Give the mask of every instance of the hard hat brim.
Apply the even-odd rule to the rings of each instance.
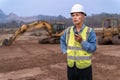
[[[87,14],[83,12],[77,12],[82,14],[86,16],[87,16]],[[69,13],[72,14],[76,12],[74,12]]]

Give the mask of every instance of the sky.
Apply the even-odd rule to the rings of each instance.
[[[70,11],[71,9],[74,4],[78,4],[78,3],[84,6],[85,10],[86,11],[87,15],[98,14],[105,12],[106,13],[115,13],[120,14],[120,0],[0,0],[0,8],[4,13],[8,15],[8,14],[12,12],[19,16],[26,17],[30,16],[43,15],[56,16],[61,15],[68,18],[72,16],[70,16]]]

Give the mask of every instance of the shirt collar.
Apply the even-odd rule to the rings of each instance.
[[[77,33],[81,33],[85,27],[84,23],[83,25],[79,32]],[[76,29],[75,25],[73,28],[73,29],[75,33],[77,32]]]

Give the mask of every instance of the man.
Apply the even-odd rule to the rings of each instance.
[[[62,52],[65,54],[67,54],[67,70],[68,80],[92,80],[92,71],[91,58],[93,53],[96,49],[96,36],[94,30],[92,28],[88,27],[84,24],[84,21],[86,14],[84,10],[84,7],[83,6],[79,4],[74,4],[72,8],[70,13],[71,15],[74,26],[68,27],[65,31],[63,35],[61,36],[60,41]]]

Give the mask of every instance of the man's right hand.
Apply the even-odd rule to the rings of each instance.
[[[81,35],[77,34],[75,34],[75,40],[81,43],[82,42],[82,38]]]

